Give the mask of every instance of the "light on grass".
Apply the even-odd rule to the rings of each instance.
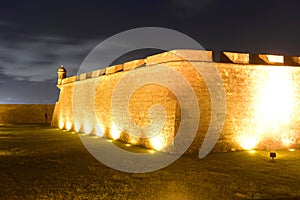
[[[114,123],[111,127],[110,133],[112,138],[115,140],[116,140],[120,137],[121,133],[120,129],[119,129]]]
[[[63,120],[60,120],[59,123],[59,128],[62,129],[63,129],[65,124],[64,124]]]
[[[77,132],[79,132],[81,128],[81,126],[80,122],[75,122],[74,125],[74,130]]]
[[[294,152],[296,150],[294,149],[289,149],[290,152]]]
[[[155,151],[151,149],[149,150],[148,151],[148,152],[153,154],[154,152],[155,154]]]
[[[134,145],[138,143],[138,140],[135,138],[131,137],[129,141],[130,143]]]
[[[162,136],[158,135],[150,139],[151,145],[153,148],[154,149],[158,151],[162,150],[165,146],[166,145],[164,141],[164,138]]]
[[[130,147],[132,145],[130,144],[125,144],[125,146]]]
[[[251,155],[252,154],[256,153],[256,150],[250,150],[248,151]]]
[[[69,120],[67,123],[66,121],[66,128],[69,132],[72,128],[72,124]]]
[[[256,146],[259,141],[260,140],[256,137],[254,137],[249,134],[250,135],[244,135],[237,138],[239,139],[237,139],[242,148],[246,150],[251,150],[256,147]]]

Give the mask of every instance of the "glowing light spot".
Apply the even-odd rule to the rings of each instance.
[[[237,139],[239,144],[240,144],[243,149],[248,150],[253,150],[251,149],[255,148],[259,141],[260,140],[256,137],[244,135],[242,136],[241,136]]]
[[[65,125],[63,121],[61,119],[59,122],[59,128],[62,129],[63,129]]]
[[[114,141],[112,140],[106,140],[111,143]]]
[[[290,79],[289,75],[276,70],[269,72],[269,77],[264,83],[260,89],[258,99],[258,103],[256,106],[256,110],[257,122],[259,122],[260,128],[268,128],[274,130],[278,130],[280,125],[289,123],[291,118],[291,114],[293,111],[295,103],[294,102],[294,95],[293,83]]]
[[[84,124],[84,133],[89,134],[91,133],[92,129],[92,127],[89,122],[86,121]]]
[[[296,150],[294,149],[289,149],[290,152],[294,152]]]
[[[148,150],[148,152],[152,154],[156,152],[153,150]]]
[[[281,141],[283,146],[287,147],[294,143],[295,142],[290,139],[286,138],[282,138]]]
[[[253,154],[257,152],[254,150],[251,150],[247,151],[251,154]]]
[[[81,126],[80,121],[79,123],[78,121],[74,123],[74,130],[77,132],[79,132],[81,128]]]
[[[100,137],[103,137],[104,135],[104,131],[101,131],[105,129],[103,129],[98,125],[95,127],[95,134]]]
[[[129,144],[125,144],[125,146],[130,147],[132,145]]]
[[[138,141],[136,138],[131,137],[129,141],[130,143],[135,145],[136,143],[137,145]]]
[[[156,150],[158,151],[162,150],[165,146],[166,145],[163,137],[159,135],[156,136],[150,139],[151,146]]]
[[[72,124],[69,120],[66,124],[66,128],[68,131],[72,129]]]
[[[111,137],[115,140],[119,138],[121,134],[121,130],[114,124],[113,124],[110,131]]]

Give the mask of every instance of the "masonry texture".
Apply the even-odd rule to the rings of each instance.
[[[0,104],[0,124],[15,123],[46,123],[46,118],[45,114],[47,114],[47,123],[51,123],[52,119],[52,115],[54,110],[54,105],[52,104]]]
[[[200,113],[198,130],[195,138],[187,153],[198,152],[211,122],[211,95],[206,83],[194,66],[199,65],[204,71],[213,65],[218,69],[226,94],[225,100],[220,97],[220,101],[226,102],[226,112],[225,122],[218,141],[214,148],[214,151],[222,152],[256,148],[267,150],[279,148],[294,148],[299,145],[300,125],[300,87],[298,83],[300,79],[299,57],[268,55],[251,55],[244,53],[220,52],[219,61],[215,62],[215,53],[210,51],[190,50],[175,50],[160,54],[95,71],[63,79],[58,86],[61,90],[59,100],[56,104],[52,122],[52,126],[121,140],[125,142],[169,152],[177,151],[172,146],[174,138],[181,125],[181,107],[175,93],[169,88],[157,83],[145,84],[134,89],[129,98],[129,104],[125,101],[131,88],[142,83],[144,79],[159,77],[168,78],[166,74],[162,73],[160,64],[170,68],[186,79],[197,96]],[[165,120],[156,139],[139,138],[130,131],[130,127],[125,124],[122,129],[122,123],[132,121],[135,126],[142,127],[149,127],[154,120],[161,117],[161,112],[149,114],[152,105],[161,105],[165,110]],[[188,91],[179,80],[167,80],[168,84],[182,91]],[[117,123],[113,115],[114,111],[113,105],[122,110]],[[133,72],[136,77],[132,79],[123,77]],[[121,91],[115,91],[119,83],[123,85]],[[144,134],[148,134],[155,129],[147,129]],[[192,100],[187,98],[183,100],[188,103]],[[185,54],[184,58],[177,54]],[[129,116],[124,115],[128,111]],[[188,117],[194,113],[188,113]]]

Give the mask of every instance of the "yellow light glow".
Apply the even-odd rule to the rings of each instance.
[[[95,134],[100,137],[103,137],[104,133],[104,130],[103,132],[104,128],[103,130],[98,124],[95,128]]]
[[[287,147],[294,143],[295,142],[288,138],[282,138],[281,141],[283,146]]]
[[[125,144],[125,146],[130,147],[132,145],[129,144]]]
[[[106,140],[111,143],[114,141],[110,140]]]
[[[87,120],[84,124],[84,133],[89,134],[90,134],[92,130],[92,126],[91,125]]]
[[[166,145],[164,139],[161,135],[158,135],[150,139],[151,146],[156,150],[158,151],[162,150],[165,146]]]
[[[81,128],[81,126],[80,122],[76,121],[74,124],[74,130],[77,132],[79,132]]]
[[[62,129],[63,129],[65,124],[64,123],[61,119],[59,122],[59,128]]]
[[[148,150],[148,152],[153,154],[154,153],[156,152],[153,150]]]
[[[67,123],[66,121],[66,128],[68,131],[72,129],[72,124],[69,120]]]
[[[121,131],[114,123],[111,127],[110,133],[112,138],[115,140],[116,140],[120,137],[121,133]]]
[[[294,152],[296,150],[294,149],[289,149],[290,152]]]
[[[132,137],[130,137],[129,141],[130,143],[135,145],[136,143],[137,145],[138,141],[136,138]]]
[[[247,151],[251,154],[253,154],[257,152],[254,150],[251,150]]]
[[[251,149],[255,148],[259,141],[260,140],[256,137],[248,135],[243,135],[239,137],[238,136],[237,140],[239,144],[240,144],[243,149],[248,150],[253,150]]]
[[[295,84],[293,81],[291,71],[284,71],[282,68],[276,67],[269,69],[265,68],[257,72],[253,76],[257,77],[256,87],[253,87],[253,113],[248,114],[252,114],[252,118],[247,120],[248,127],[244,127],[243,133],[238,135],[237,141],[244,150],[250,150],[256,147],[260,143],[269,141],[280,142],[283,146],[287,147],[294,143],[298,136],[291,127],[294,112],[296,110]]]
[[[291,118],[291,114],[295,106],[294,99],[295,99],[294,94],[293,82],[290,79],[289,74],[284,73],[279,70],[275,70],[268,72],[268,77],[266,81],[262,84],[259,93],[258,99],[256,106],[256,116],[259,123],[260,128],[266,128],[276,130],[278,130],[279,126],[283,124],[288,124]]]

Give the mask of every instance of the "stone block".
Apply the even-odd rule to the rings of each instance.
[[[88,79],[92,77],[92,72],[87,72],[86,75],[86,79]]]
[[[213,53],[212,51],[198,50],[171,50],[173,51],[166,52],[159,54],[147,57],[146,60],[146,65],[151,65],[163,63],[167,62],[178,61],[213,61]]]
[[[220,57],[220,62],[230,63],[243,64],[249,64],[249,54],[247,53],[242,53],[226,52],[221,52]]]
[[[299,66],[300,64],[300,57],[290,56],[284,56],[284,64],[290,66]]]
[[[71,76],[73,77],[69,77],[62,80],[62,84],[66,84],[75,82],[77,77],[78,76]]]
[[[92,73],[91,77],[94,78],[92,77],[97,77],[105,74],[105,69],[100,69],[98,70],[92,71]]]
[[[252,57],[252,63],[255,64],[261,64],[278,65],[284,65],[284,56],[278,55],[261,54],[253,54]]]
[[[84,73],[79,75],[79,80],[81,81],[86,79],[86,75],[88,74]]]
[[[126,71],[139,67],[145,64],[145,59],[138,59],[140,60],[135,60],[127,62],[123,64],[123,70]]]
[[[292,56],[291,59],[296,63],[299,65],[300,65],[300,57],[298,57]]]
[[[106,68],[105,73],[106,75],[115,73],[119,71],[122,71],[123,69],[123,64],[119,64],[121,65],[116,65],[109,67]]]

